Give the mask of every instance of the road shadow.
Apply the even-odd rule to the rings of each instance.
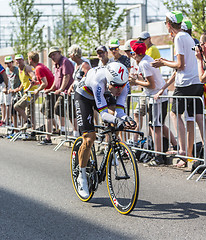
[[[20,239],[27,240],[49,240],[92,239],[110,239],[114,240],[133,239],[128,236],[126,238],[116,231],[112,231],[103,227],[93,223],[95,221],[87,222],[82,218],[71,214],[67,212],[63,212],[59,209],[51,208],[40,202],[35,201],[6,190],[4,189],[0,189],[0,239],[5,239],[16,240]],[[98,218],[98,216],[94,214],[94,218]],[[138,239],[142,239],[141,237]]]
[[[148,201],[140,200],[138,200],[136,206],[133,210],[129,215],[129,216],[136,217],[152,219],[178,220],[191,219],[198,218],[201,216],[206,216],[206,203],[199,203],[181,202],[177,202],[170,204],[154,204]],[[96,198],[94,197],[89,203],[93,204],[92,208],[93,207],[95,208],[108,207],[112,207],[113,209],[113,206],[109,198]]]
[[[143,218],[154,219],[176,220],[180,220],[191,219],[199,218],[201,216],[206,216],[206,203],[199,203],[181,202],[177,202],[169,204],[154,204],[148,201],[140,200],[138,200],[138,201],[135,208],[132,213],[131,216]]]

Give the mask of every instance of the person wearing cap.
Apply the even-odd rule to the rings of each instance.
[[[165,82],[160,72],[159,68],[152,67],[150,63],[154,61],[150,56],[146,55],[146,44],[143,42],[134,40],[130,42],[130,44],[133,51],[132,54],[133,58],[139,63],[138,75],[134,78],[130,78],[131,85],[138,85],[143,87],[145,92],[146,96],[151,96],[155,94],[164,86]],[[167,98],[158,99],[155,103],[151,97],[149,100],[149,126],[152,133],[153,139],[155,145],[154,147],[156,152],[161,152],[161,144],[162,140],[161,129],[163,130],[163,135],[169,140],[168,129],[165,125],[165,119],[167,114],[167,110],[168,100]],[[154,158],[147,164],[150,166],[158,166],[156,165],[164,164],[164,160],[162,155],[156,154]],[[177,145],[174,137],[170,139],[173,141],[173,145]],[[163,95],[167,96],[167,89],[164,90]]]
[[[148,55],[154,59],[159,59],[160,57],[160,53],[157,47],[152,43],[150,34],[148,33],[150,32],[144,31],[142,32],[141,33],[139,37],[139,40],[144,42],[145,43],[147,48],[146,53],[146,55]]]
[[[12,93],[13,89],[14,89],[18,88],[21,84],[19,77],[19,70],[17,66],[14,66],[14,62],[12,56],[6,56],[4,60],[5,64],[7,65],[6,69],[6,73],[8,77],[10,84],[11,88],[7,92],[12,94],[11,103],[11,114],[14,127],[15,128],[17,128],[17,113],[15,109],[14,108],[14,104],[18,101],[19,97],[18,93]],[[12,138],[14,136],[14,132],[16,132],[18,131],[14,129],[10,135],[9,134],[8,138]]]
[[[54,91],[54,94],[57,95],[57,99],[55,103],[54,109],[54,113],[60,117],[61,128],[61,132],[65,132],[65,115],[66,117],[64,101],[65,97],[61,93],[67,94],[69,88],[72,84],[74,80],[73,77],[74,67],[71,61],[67,58],[61,54],[61,51],[59,47],[55,46],[54,46],[49,49],[48,57],[51,58],[55,65],[54,83],[53,84],[50,88],[45,90],[45,93],[49,93]],[[71,96],[68,97],[69,111],[69,118],[71,122],[73,117],[75,118],[75,114],[74,112],[74,116],[72,116]],[[77,131],[77,126],[74,126],[74,131]]]
[[[5,125],[5,119],[6,117],[5,110],[6,112],[5,107],[5,103],[4,105],[5,99],[5,94],[9,93],[8,92],[9,83],[8,78],[5,71],[4,67],[0,64],[0,100],[2,115],[2,119],[0,121],[0,125],[1,127],[4,123]]]
[[[10,112],[13,119],[14,127],[17,127],[17,119],[16,112],[14,109],[14,103],[18,100],[14,100],[16,99],[16,95],[15,93],[11,94],[11,90],[17,88],[15,87],[19,87],[21,83],[19,79],[18,70],[18,68],[17,67],[13,65],[13,61],[12,56],[6,56],[4,59],[5,64],[7,65],[6,69],[6,73],[8,78],[8,84],[9,86],[8,93],[5,100],[6,105],[6,109],[7,121],[9,124],[9,120]],[[11,113],[10,110],[10,105],[11,107]]]
[[[111,52],[113,56],[112,60],[116,61],[114,62],[119,62],[126,66],[129,71],[131,67],[130,60],[127,56],[123,55],[120,54],[119,49],[120,44],[118,39],[111,39],[109,43],[109,49]]]
[[[98,60],[99,58],[98,66],[100,67],[105,66],[111,62],[115,61],[113,59],[108,57],[108,52],[106,47],[102,45],[101,45],[95,48],[97,54]]]
[[[158,68],[162,66],[172,67],[175,71],[172,76],[165,85],[156,96],[161,95],[164,90],[173,82],[175,82],[175,89],[173,95],[174,97],[179,96],[197,96],[202,97],[203,93],[203,87],[199,79],[198,74],[197,62],[195,57],[195,53],[192,49],[194,46],[194,41],[190,35],[186,32],[181,29],[181,25],[183,20],[183,14],[179,11],[174,11],[166,13],[166,20],[165,24],[170,34],[174,35],[174,43],[176,54],[176,61],[170,61],[162,58],[156,59],[152,66]],[[173,98],[172,106],[171,115],[175,124],[175,129],[177,133],[177,122],[178,124],[179,148],[179,154],[184,156],[186,153],[185,134],[186,136],[185,129],[186,129],[183,121],[182,116],[186,109],[185,110],[184,98]],[[191,121],[187,121],[187,156],[193,156],[192,153],[194,141],[194,123]],[[201,101],[197,98],[195,102],[196,108],[195,110],[196,114],[195,118],[199,127],[202,140],[204,139],[203,134],[203,107]],[[190,118],[194,116],[193,99],[187,99],[187,112]],[[176,167],[182,167],[186,166],[186,159],[181,158]]]
[[[186,32],[191,36],[192,36],[192,22],[188,19],[183,19],[181,26],[181,29]],[[199,44],[199,43],[198,39],[194,38],[193,39],[195,43],[195,45]]]
[[[11,90],[12,93],[16,93],[21,91],[23,90],[24,91],[24,95],[14,104],[14,108],[20,115],[23,119],[25,123],[23,127],[20,129],[24,130],[31,127],[35,130],[35,100],[38,98],[32,93],[31,92],[31,96],[32,97],[28,96],[28,91],[34,92],[33,91],[38,87],[32,84],[32,80],[36,80],[36,78],[35,74],[32,69],[31,66],[25,64],[24,58],[22,54],[17,54],[16,56],[15,54],[15,59],[18,66],[19,72],[19,78],[21,82],[21,85]]]

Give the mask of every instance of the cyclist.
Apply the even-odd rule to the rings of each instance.
[[[104,67],[97,67],[92,69],[88,71],[87,75],[83,78],[76,90],[75,97],[75,102],[77,117],[77,122],[80,130],[83,135],[83,142],[80,148],[78,153],[80,172],[77,180],[79,187],[79,193],[85,198],[89,197],[89,193],[87,180],[86,173],[86,168],[90,155],[91,148],[94,142],[96,135],[94,127],[93,116],[93,108],[100,112],[103,121],[116,124],[120,129],[129,128],[134,129],[136,125],[135,121],[130,117],[125,114],[124,109],[125,104],[127,95],[129,91],[129,85],[128,78],[129,74],[127,68],[122,64],[117,62],[113,62]],[[114,105],[114,101],[116,104],[115,115],[109,114],[109,106]],[[111,92],[111,96],[105,98],[104,93],[109,90]]]

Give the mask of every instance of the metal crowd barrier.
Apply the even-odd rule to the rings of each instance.
[[[206,151],[204,151],[205,142],[206,138],[205,133],[206,135],[205,126],[205,114],[206,112],[204,108],[204,102],[201,97],[185,96],[178,97],[168,96],[160,96],[160,104],[162,104],[165,98],[168,99],[167,116],[165,121],[165,125],[167,126],[170,133],[168,139],[171,143],[171,134],[172,132],[177,142],[177,153],[171,156],[185,159],[189,159],[190,161],[199,160],[203,162],[203,164],[199,166],[192,172],[188,178],[188,180],[191,179],[198,170],[206,167]],[[177,132],[175,131],[173,123],[170,114],[172,101],[174,98],[179,99],[184,98],[185,110],[189,101],[193,100],[194,110],[194,117],[190,119],[187,113],[183,114],[182,117],[185,127],[185,145],[186,155],[180,155],[179,152],[180,147],[179,140],[179,132],[180,130],[178,126],[178,117],[176,122],[177,126]],[[149,107],[149,101],[151,101],[154,105],[155,101],[153,96],[145,96],[141,94],[131,94],[131,99],[130,116],[134,118],[134,110],[137,104],[139,107],[144,99],[145,105],[145,109],[146,115],[141,120],[140,113],[138,116],[139,123],[142,120],[143,124],[142,130],[145,134],[147,139],[149,135],[149,118],[148,113]],[[193,132],[194,130],[194,142],[193,157],[188,155],[187,128],[187,122],[194,122]],[[197,100],[201,101],[203,114],[202,115],[202,124],[200,128],[202,132],[202,139],[201,136],[200,131],[196,122],[197,118],[196,109],[195,104]],[[163,152],[163,141],[161,141],[161,151],[158,152],[153,150],[145,149],[144,150],[139,147],[135,147],[134,141],[132,141],[132,149],[137,150],[156,153],[164,155],[169,155]],[[203,155],[202,159],[198,154],[197,149],[197,143],[199,143],[202,142]],[[196,180],[198,181],[203,177],[206,172],[206,168],[200,175]],[[161,126],[161,139],[163,139],[163,126]],[[153,141],[155,150],[156,141]],[[169,145],[169,151],[171,151],[171,144]],[[178,114],[178,108],[177,110],[177,116]],[[129,139],[131,140],[131,135]],[[155,132],[155,126],[154,129]]]
[[[202,161],[203,165],[198,166],[190,175],[188,179],[192,178],[199,169],[206,167],[206,150],[203,154],[203,159],[199,156],[196,148],[196,144],[202,141],[203,149],[204,150],[206,137],[205,136],[205,112],[203,99],[199,97],[190,97],[186,96],[182,97],[164,96],[160,96],[160,104],[162,104],[166,97],[168,99],[167,114],[165,124],[168,128],[169,133],[168,138],[169,144],[172,138],[172,132],[177,142],[177,153],[172,156],[185,159],[198,160]],[[71,103],[69,106],[69,96],[66,94],[61,94],[63,107],[61,103],[55,110],[54,106],[60,96],[53,93],[51,93],[46,96],[43,91],[42,91],[34,102],[30,101],[27,102],[27,106],[34,110],[30,112],[30,119],[33,124],[33,128],[22,129],[23,121],[17,114],[18,122],[17,127],[10,127],[8,128],[18,131],[10,141],[16,141],[22,133],[33,132],[44,135],[46,134],[51,135],[55,134],[51,131],[47,131],[49,125],[48,120],[50,118],[50,130],[54,128],[59,129],[61,139],[60,143],[55,146],[54,151],[56,151],[66,142],[73,142],[76,137],[72,134],[73,132],[75,121],[74,94],[71,95]],[[201,139],[199,130],[196,123],[197,117],[196,112],[196,108],[194,107],[194,117],[190,120],[186,114],[182,114],[182,118],[185,125],[185,145],[186,153],[184,156],[178,153],[180,148],[179,141],[179,130],[177,126],[177,134],[175,131],[170,114],[171,108],[171,103],[173,98],[185,98],[185,108],[186,108],[188,101],[192,99],[194,105],[198,99],[201,101],[204,114],[202,116],[203,119],[201,128],[203,132],[203,140]],[[145,133],[146,140],[150,136],[149,129],[149,117],[148,113],[150,101],[153,105],[155,101],[152,95],[150,97],[140,94],[130,94],[131,100],[130,108],[128,111],[133,118],[134,114],[134,110],[138,104],[138,111],[144,99],[145,105],[145,115],[141,118],[140,113],[138,116],[138,122],[142,121],[143,125],[141,130]],[[157,142],[153,141],[154,147],[153,149],[142,149],[140,143],[137,147],[133,134],[122,135],[123,140],[128,141],[134,151],[138,150],[152,153],[156,153],[164,155],[169,155],[163,151],[163,141],[161,141],[161,151],[155,151]],[[194,157],[188,156],[187,130],[187,120],[194,121]],[[48,118],[46,111],[48,111],[48,106],[42,104],[49,96],[49,101],[50,115]],[[198,182],[206,172],[206,168],[197,179]],[[28,98],[30,99],[34,97],[33,92],[28,92]],[[163,126],[161,126],[160,136],[163,140]],[[169,145],[169,152],[171,149],[171,143]],[[69,119],[69,113],[70,111],[71,121]],[[178,117],[176,123],[178,127]],[[96,121],[100,121],[99,117]],[[159,115],[162,116],[162,111]],[[155,131],[155,126],[153,130]]]

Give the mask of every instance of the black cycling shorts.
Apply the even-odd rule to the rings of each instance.
[[[96,105],[95,100],[92,100],[88,99],[76,92],[75,95],[74,100],[75,98],[75,103],[77,119],[77,123],[79,127],[79,129],[81,133],[90,132],[94,131],[94,119],[93,121],[94,115],[94,110],[98,110]],[[108,106],[111,106],[116,104],[116,100],[115,99],[111,94],[110,92],[105,92],[105,94],[104,95]]]

